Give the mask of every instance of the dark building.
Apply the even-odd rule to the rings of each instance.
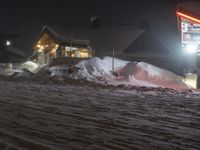
[[[0,34],[0,63],[7,63],[22,62],[24,59],[25,61],[26,55],[21,49],[17,48],[17,45],[16,44],[18,35],[12,35]]]

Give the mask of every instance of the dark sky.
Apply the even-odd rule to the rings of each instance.
[[[24,32],[29,33],[29,40],[26,44],[30,46],[30,44],[38,34],[43,25],[47,25],[52,26],[69,28],[72,27],[90,27],[90,17],[95,14],[101,18],[102,26],[107,27],[117,26],[127,24],[137,24],[141,21],[148,20],[151,28],[158,36],[161,31],[165,33],[166,37],[170,34],[175,34],[176,30],[176,16],[175,18],[176,2],[178,0],[70,0],[61,1],[59,0],[50,0],[46,1],[44,0],[39,1],[35,0],[19,1],[1,1],[0,10],[0,16],[1,20],[0,27],[0,32],[7,33],[20,33]]]

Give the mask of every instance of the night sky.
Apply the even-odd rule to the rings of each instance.
[[[39,33],[43,25],[54,26],[64,28],[72,28],[70,27],[79,28],[90,28],[90,19],[93,14],[97,15],[101,20],[102,26],[107,27],[118,26],[128,24],[137,24],[144,20],[148,20],[150,24],[150,27],[155,34],[161,39],[169,41],[173,39],[167,37],[172,36],[176,38],[177,34],[176,19],[175,13],[176,7],[176,0],[100,0],[75,0],[71,1],[67,0],[63,1],[56,0],[52,1],[46,1],[29,0],[25,1],[7,1],[1,2],[0,9],[0,19],[1,17],[0,32],[3,33],[16,33],[23,37],[24,35],[25,43],[26,51],[30,51],[33,42],[35,38]],[[177,43],[172,42],[171,48],[175,48]]]

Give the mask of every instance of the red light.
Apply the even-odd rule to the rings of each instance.
[[[185,18],[189,20],[193,21],[197,23],[200,23],[200,20],[191,16],[185,14],[180,12],[176,12],[177,15]]]

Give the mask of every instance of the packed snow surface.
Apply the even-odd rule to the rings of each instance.
[[[192,92],[190,91],[180,91],[169,89],[156,88],[136,87],[130,90],[107,85],[97,86],[98,85],[88,86],[87,82],[80,85],[76,84],[55,84],[47,80],[43,81],[27,80],[19,80],[9,81],[0,79],[0,150],[48,150],[77,150],[81,149],[88,150],[132,150],[136,149],[141,150],[153,150],[157,149],[166,150],[178,149],[183,150],[199,150],[200,146],[200,108],[199,91]]]

